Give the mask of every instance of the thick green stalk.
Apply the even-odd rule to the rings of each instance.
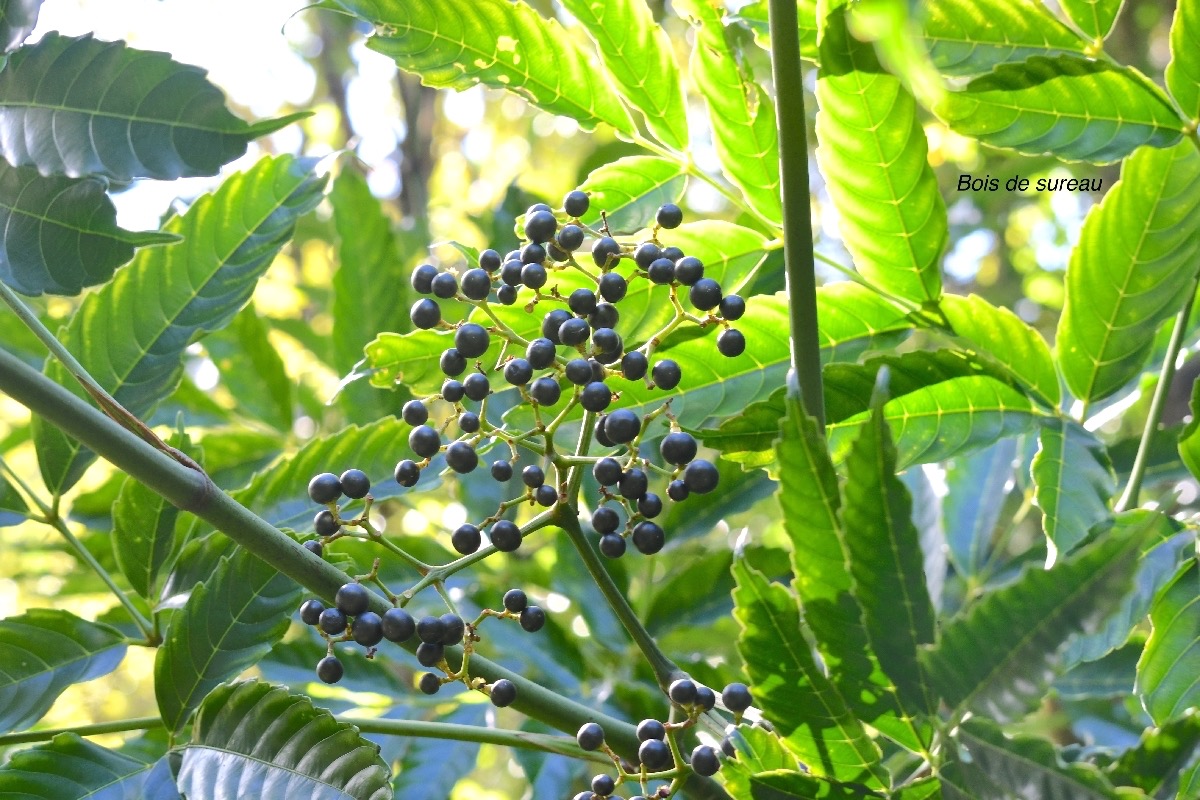
[[[780,149],[785,265],[791,327],[791,346],[792,368],[798,386],[789,386],[789,393],[798,387],[805,410],[823,426],[825,421],[818,327],[816,285],[812,231],[806,114],[798,26],[798,14],[796,0],[769,0],[769,23]]]
[[[83,737],[107,734],[158,729],[164,726],[160,717],[155,716],[119,720],[65,728],[44,729],[5,734],[0,736],[0,747],[48,741],[60,734],[67,733]]]

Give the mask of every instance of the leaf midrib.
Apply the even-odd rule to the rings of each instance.
[[[339,796],[352,799],[351,795],[347,794],[344,790],[317,777],[277,763],[273,761],[266,761],[253,755],[223,748],[214,745],[189,743],[186,747],[192,750],[202,750],[226,756],[230,755],[265,766],[269,770],[278,770],[327,787],[337,792]]]

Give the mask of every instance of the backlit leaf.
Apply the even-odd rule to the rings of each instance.
[[[1195,0],[1178,0],[1170,34],[1171,61],[1166,68],[1166,83],[1174,99],[1181,107],[1185,115],[1194,121],[1200,120],[1200,4]]]
[[[972,75],[986,72],[1000,63],[1021,61],[1036,55],[1083,54],[1088,43],[1061,22],[1038,0],[934,0],[924,4],[926,13],[923,30],[933,63],[946,75]]]
[[[1189,707],[1200,705],[1200,591],[1200,571],[1194,560],[1179,570],[1171,582],[1159,592],[1150,610],[1152,630],[1139,663],[1136,687],[1144,708],[1156,724],[1162,725]]]
[[[1116,489],[1116,481],[1104,447],[1095,436],[1072,420],[1061,418],[1045,421],[1039,429],[1039,449],[1033,460],[1031,471],[1035,486],[1035,501],[1043,514],[1043,525],[1051,555],[1068,551],[1085,538],[1090,528],[1110,517],[1109,501]]]

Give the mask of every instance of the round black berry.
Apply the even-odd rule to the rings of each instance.
[[[462,277],[461,288],[464,296],[471,300],[481,301],[487,298],[491,290],[491,277],[484,269],[476,268],[467,271]]]
[[[657,362],[654,366],[652,372],[652,379],[657,387],[664,390],[670,390],[677,387],[682,377],[680,368],[675,361],[668,359],[664,359]]]
[[[402,413],[402,419],[411,426],[418,426],[424,424],[429,419],[429,413],[427,408],[421,400],[410,400],[403,406]]]
[[[318,557],[322,557],[323,553],[323,544],[318,540],[307,540],[302,544],[305,548]]]
[[[663,511],[663,504],[661,498],[656,494],[652,493],[648,493],[641,498],[637,502],[638,511],[646,518],[655,518]]]
[[[635,350],[624,355],[621,362],[623,375],[626,379],[633,380],[638,380],[644,377],[648,370],[648,362],[646,356],[642,353]]]
[[[473,412],[465,412],[459,416],[458,421],[459,426],[462,431],[469,434],[477,432],[480,428],[481,424],[479,416]]]
[[[508,612],[519,613],[525,609],[528,605],[528,601],[526,593],[519,589],[510,589],[503,595],[503,606]]]
[[[321,473],[310,480],[308,487],[308,494],[313,501],[320,504],[326,504],[334,502],[342,496],[342,488],[338,477],[331,473]]]
[[[500,679],[492,684],[490,691],[491,702],[494,706],[503,708],[509,706],[516,700],[517,694],[516,686],[512,682],[507,679]]]
[[[478,550],[482,541],[480,530],[477,526],[467,523],[456,528],[451,537],[451,543],[455,551],[463,555],[470,555]]]
[[[640,243],[634,252],[634,259],[639,268],[646,270],[655,260],[660,258],[662,253],[661,248],[655,243],[651,241]]]
[[[528,465],[522,471],[522,482],[527,486],[531,488],[535,488],[539,487],[545,483],[545,477],[544,470],[540,467],[536,465]]]
[[[579,226],[572,224],[566,224],[558,233],[555,240],[556,245],[568,254],[578,250],[583,243],[585,236],[584,230]]]
[[[448,299],[454,297],[457,291],[458,285],[457,280],[453,273],[445,272],[438,274],[433,280],[431,286],[433,294],[437,297],[444,299]]]
[[[588,321],[593,329],[606,328],[615,328],[619,320],[619,313],[615,305],[605,302],[600,302],[597,306],[595,311],[588,316]]]
[[[516,386],[522,386],[529,382],[533,373],[533,369],[529,362],[524,358],[518,357],[510,360],[505,366],[503,374],[506,381],[510,384]]]
[[[487,350],[490,344],[490,338],[486,329],[475,323],[465,323],[458,328],[454,336],[455,347],[460,355],[468,359],[477,358],[483,355]]]
[[[302,621],[307,625],[314,626],[318,624],[321,615],[325,608],[324,604],[318,599],[313,598],[305,601],[300,608],[300,616]]]
[[[397,483],[405,487],[411,487],[417,484],[420,477],[420,470],[416,463],[408,458],[399,462],[395,469],[394,476]]]
[[[658,553],[665,544],[665,534],[662,528],[654,522],[643,521],[635,525],[632,534],[632,540],[635,548],[644,555],[652,555]]]
[[[531,289],[537,290],[544,286],[548,280],[548,274],[544,266],[539,263],[529,263],[524,266],[521,272],[521,283]]]
[[[674,263],[685,256],[685,252],[676,246],[668,246],[662,250],[662,257]]]
[[[409,613],[401,608],[391,608],[381,618],[382,631],[385,638],[390,641],[400,643],[411,639],[415,632],[415,621]]]
[[[429,615],[418,620],[416,624],[416,633],[419,639],[424,643],[436,644],[441,640],[445,632],[444,627],[444,623],[440,617]]]
[[[580,401],[585,410],[593,412],[600,412],[605,410],[612,401],[612,392],[604,382],[594,381],[586,385],[581,392]]]
[[[573,385],[582,386],[591,382],[593,377],[593,371],[589,361],[581,358],[569,360],[565,367],[565,376]]]
[[[650,719],[645,719],[638,724],[636,731],[639,741],[656,740],[663,740],[666,734],[666,730],[664,724],[658,720]]]
[[[503,284],[497,290],[497,301],[503,305],[513,305],[517,299],[517,290],[513,285]]]
[[[594,429],[594,438],[601,446],[609,448],[616,445],[607,437],[604,424],[605,420],[602,416],[596,423]]]
[[[691,286],[702,279],[704,271],[703,263],[695,257],[686,256],[676,261],[674,270],[675,274],[675,280],[684,285]]]
[[[673,262],[665,258],[658,258],[649,264],[647,268],[647,273],[650,280],[657,285],[665,285],[669,284],[674,280],[675,270],[675,266]]]
[[[659,208],[656,215],[656,221],[659,226],[668,229],[673,229],[678,227],[682,223],[683,217],[683,213],[679,206],[673,203],[667,203]]]
[[[546,619],[545,613],[539,606],[531,605],[525,608],[520,614],[519,623],[524,630],[531,633],[539,631],[544,626]]]
[[[628,286],[626,279],[616,272],[610,272],[603,275],[600,279],[598,289],[600,295],[607,301],[611,303],[616,303],[623,299],[627,294]]]
[[[461,642],[465,633],[465,623],[463,619],[454,613],[449,612],[440,616],[445,629],[444,635],[438,642],[445,646],[450,646],[458,644]]]
[[[439,367],[444,374],[450,377],[458,376],[464,372],[467,366],[467,361],[463,354],[456,348],[452,347],[443,351],[439,361]]]
[[[618,490],[623,497],[632,500],[638,500],[648,492],[648,476],[642,469],[634,467],[624,472],[618,484]]]
[[[711,746],[705,745],[700,745],[693,750],[691,756],[691,764],[692,768],[698,775],[705,776],[712,776],[720,769],[720,760],[715,750]]]
[[[664,461],[671,464],[681,466],[686,464],[695,458],[697,451],[697,442],[691,435],[683,432],[671,432],[663,439],[660,445],[660,450]]]
[[[676,479],[669,483],[667,493],[669,498],[676,502],[686,500],[690,493],[685,483],[681,480]]]
[[[558,334],[559,330],[563,323],[572,318],[572,314],[564,309],[554,309],[546,314],[543,319],[541,330],[542,336],[555,344],[561,344]]]
[[[620,523],[620,516],[613,508],[605,506],[601,506],[594,511],[591,520],[591,525],[596,532],[602,534],[607,534],[615,532]]]
[[[623,343],[619,334],[611,328],[598,328],[592,334],[592,342],[597,352],[604,353],[619,353],[622,348]]]
[[[498,291],[498,299],[504,286],[514,289],[521,284],[521,273],[524,266],[519,258],[506,261],[501,268],[501,280],[503,284]]]
[[[603,797],[610,795],[615,791],[615,781],[611,776],[604,774],[600,774],[593,777],[591,784],[593,792]]]
[[[345,631],[347,624],[347,617],[343,612],[336,608],[326,608],[319,616],[318,624],[321,630],[330,635],[339,635]]]
[[[530,206],[526,211],[526,216],[531,215],[539,211],[553,212],[553,210],[547,203],[537,203]]]
[[[623,556],[626,550],[626,541],[621,535],[614,533],[609,533],[601,537],[599,541],[599,550],[606,557],[614,559]]]
[[[554,363],[556,352],[554,343],[547,338],[540,337],[531,341],[526,349],[525,357],[534,369],[545,369]]]
[[[546,249],[542,244],[536,243],[531,243],[524,246],[520,252],[520,260],[524,265],[535,264],[540,265],[545,262],[547,255]],[[524,267],[522,270],[524,281]]]
[[[591,331],[587,321],[579,318],[571,318],[564,322],[559,328],[558,335],[560,342],[565,345],[572,346],[576,346],[586,342]]]
[[[595,310],[597,306],[597,300],[596,295],[592,290],[585,288],[581,288],[572,292],[568,299],[568,305],[572,312],[579,315],[586,316],[592,314]]]
[[[668,688],[668,695],[673,702],[679,705],[688,705],[694,702],[696,698],[696,684],[692,681],[688,679],[678,679],[670,684]]]
[[[607,416],[605,423],[605,431],[610,440],[617,444],[626,444],[633,441],[640,432],[642,422],[640,417],[628,409],[618,409]]]
[[[719,481],[719,473],[715,465],[705,460],[695,460],[686,467],[682,475],[682,479],[690,493],[705,494],[715,489]]]
[[[576,737],[578,745],[585,751],[595,751],[603,744],[605,739],[604,732],[600,725],[594,722],[584,723],[578,731]]]
[[[348,497],[352,499],[363,499],[370,491],[371,483],[367,475],[359,469],[349,469],[342,473],[339,479],[343,493]]]
[[[561,399],[561,389],[557,381],[550,377],[544,376],[534,381],[531,385],[529,390],[530,394],[534,401],[543,406],[553,406]]]
[[[446,450],[446,463],[456,472],[462,474],[471,473],[478,465],[478,455],[472,446],[464,442],[453,442]]]
[[[501,482],[505,482],[511,479],[513,475],[513,469],[509,461],[503,460],[498,460],[492,464],[491,473],[494,480]]]
[[[442,684],[440,679],[435,673],[424,673],[419,680],[418,686],[421,691],[428,695],[435,695],[440,689]]]
[[[593,467],[593,475],[599,484],[603,486],[612,486],[618,483],[622,474],[622,469],[619,463],[616,459],[609,457],[605,457],[596,462]]]
[[[744,336],[740,331],[732,329],[727,329],[720,334],[717,339],[718,352],[727,357],[736,357],[741,355],[746,350],[746,341]]]
[[[427,425],[422,425],[413,429],[410,433],[408,441],[410,449],[419,456],[423,458],[430,458],[440,450],[440,436],[435,429]]]
[[[380,643],[383,638],[382,618],[373,612],[367,611],[356,617],[351,627],[351,631],[355,641],[365,647],[372,647]]]
[[[525,237],[534,242],[545,242],[550,240],[557,228],[557,220],[552,212],[540,210],[526,216],[524,227]]]
[[[697,688],[697,692],[695,704],[696,705],[706,711],[710,710],[715,706],[716,700],[716,696],[712,689],[706,686],[700,685]]]
[[[340,526],[331,511],[325,509],[316,514],[314,520],[314,529],[317,534],[324,537],[335,535],[340,530]]]
[[[480,401],[487,397],[490,392],[490,382],[484,373],[474,372],[466,376],[462,382],[464,395],[469,399],[473,401]]]
[[[744,315],[746,308],[745,300],[737,294],[730,294],[723,297],[719,305],[719,310],[722,317],[729,321],[735,321],[739,319]]]
[[[432,281],[438,274],[437,268],[429,264],[422,264],[413,271],[411,277],[411,286],[418,292],[422,294],[429,294],[432,290]]]
[[[752,705],[753,699],[748,687],[742,683],[735,682],[727,685],[722,691],[721,698],[724,705],[730,712],[739,713],[744,711]]]
[[[535,500],[541,507],[552,507],[558,500],[558,491],[553,485],[545,484],[536,489],[534,493]]]
[[[316,669],[316,673],[319,679],[328,684],[334,684],[341,680],[344,674],[344,668],[339,659],[334,656],[326,656],[319,661]]]
[[[493,545],[502,552],[513,552],[519,548],[522,540],[520,530],[516,524],[507,520],[500,520],[493,525],[490,531],[490,537]]]
[[[639,761],[652,771],[657,771],[665,768],[671,763],[672,757],[668,746],[663,740],[651,739],[641,743],[638,752]]]
[[[486,249],[480,253],[478,261],[479,267],[489,273],[493,273],[501,267],[502,261],[500,254],[495,249]]]
[[[722,295],[721,287],[716,281],[709,278],[701,278],[694,283],[689,292],[690,301],[697,309],[707,311],[717,307],[720,302]]]
[[[563,209],[567,215],[574,218],[578,218],[587,212],[590,202],[588,195],[582,191],[578,190],[574,190],[567,194],[563,202]]]
[[[595,264],[602,268],[608,268],[610,263],[615,264],[621,252],[620,244],[613,238],[606,236],[599,239],[594,243],[591,251]]]
[[[444,659],[444,646],[439,643],[434,643],[422,642],[416,649],[415,654],[418,661],[422,666],[429,667],[435,666]]]
[[[370,598],[367,589],[358,583],[347,583],[339,588],[335,596],[335,602],[338,609],[348,616],[358,616],[367,610]]]
[[[463,384],[457,380],[451,379],[443,383],[440,394],[446,402],[456,403],[464,397],[465,393],[465,388]]]

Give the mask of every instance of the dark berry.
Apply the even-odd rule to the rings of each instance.
[[[524,227],[525,236],[532,242],[545,242],[550,240],[557,228],[557,220],[552,212],[540,210],[526,216]]]
[[[640,432],[642,422],[640,417],[628,409],[618,409],[607,416],[605,423],[605,430],[610,440],[617,444],[626,444],[633,441]]]
[[[619,353],[622,348],[623,343],[619,334],[611,328],[599,328],[592,333],[592,342],[597,352],[606,353]]]
[[[662,528],[654,522],[643,521],[635,525],[632,534],[632,540],[635,547],[639,552],[645,555],[652,555],[658,553],[665,544],[665,534]]]
[[[663,740],[666,734],[666,730],[664,724],[658,720],[650,719],[645,719],[640,722],[636,729],[637,737],[640,741],[655,740]]]
[[[531,215],[539,211],[553,212],[553,209],[548,204],[542,203],[537,203],[530,206],[526,211],[526,216]]]
[[[325,608],[324,604],[318,599],[313,598],[305,601],[300,608],[300,616],[302,621],[306,624],[312,626],[317,625],[320,620],[320,617]]]
[[[463,555],[470,555],[478,550],[482,541],[480,530],[477,526],[467,523],[458,527],[451,536],[451,543],[455,551]]]
[[[679,466],[685,465],[696,457],[697,450],[697,442],[691,435],[683,432],[671,432],[663,439],[660,445],[660,449],[663,459],[668,463]]]
[[[689,299],[693,306],[700,310],[707,311],[717,307],[720,302],[722,295],[721,287],[716,281],[709,278],[701,278],[694,283],[689,292]]]
[[[600,412],[605,410],[612,401],[612,392],[604,382],[595,381],[587,384],[581,392],[580,401],[585,410],[593,412]]]
[[[675,276],[675,280],[684,285],[691,286],[703,278],[704,270],[703,263],[695,257],[685,256],[677,261],[674,268]]]
[[[572,312],[576,314],[585,316],[593,313],[597,306],[597,299],[595,294],[592,290],[585,288],[581,288],[572,292],[568,299],[568,305]]]
[[[486,352],[490,344],[490,337],[486,329],[475,323],[465,323],[458,328],[454,336],[455,348],[466,359],[478,358]]]
[[[454,297],[457,291],[458,285],[456,277],[452,273],[446,272],[438,274],[433,280],[431,286],[433,294],[437,297],[444,299],[448,299]]]
[[[540,506],[548,508],[554,505],[558,500],[558,492],[556,488],[548,483],[537,488],[534,493],[535,500]]]
[[[567,215],[574,218],[578,218],[587,212],[590,202],[588,195],[582,191],[578,190],[574,190],[567,194],[563,202],[563,209]]]
[[[714,775],[720,769],[720,760],[715,750],[711,746],[705,745],[700,745],[693,750],[691,756],[691,764],[692,768],[697,774],[705,777]]]
[[[600,295],[607,301],[611,303],[616,303],[623,299],[627,294],[628,286],[626,279],[616,272],[610,272],[603,275],[600,279],[598,289]]]
[[[728,758],[736,758],[738,754],[736,746],[730,736],[725,736],[721,742],[721,750]]]
[[[739,319],[744,315],[746,308],[745,300],[737,294],[729,294],[722,298],[719,305],[719,310],[722,317],[729,321],[735,321]]]
[[[621,535],[614,533],[609,533],[601,537],[599,541],[599,550],[606,557],[614,559],[623,556],[626,550],[626,541]]]
[[[410,400],[403,406],[402,413],[402,417],[405,422],[412,426],[418,426],[424,424],[429,419],[429,413],[427,408],[421,400]]]
[[[464,296],[471,300],[483,300],[487,298],[491,290],[491,277],[484,269],[476,268],[468,271],[462,276],[461,287]]]
[[[545,369],[554,363],[556,353],[555,344],[547,338],[540,337],[531,341],[526,349],[526,358],[534,369]]]
[[[467,376],[462,382],[464,395],[469,399],[473,401],[482,401],[490,392],[490,382],[484,373],[474,372]]]
[[[667,492],[668,496],[672,501],[679,502],[687,499],[690,493],[688,488],[683,481],[678,479],[670,482]]]
[[[318,540],[307,540],[302,544],[305,548],[318,557],[322,557],[323,553],[323,544]]]
[[[566,253],[570,253],[578,250],[583,243],[585,236],[584,230],[579,226],[572,224],[566,224],[558,233],[555,239],[555,245]]]
[[[641,743],[638,752],[639,761],[646,766],[648,770],[657,771],[665,768],[671,763],[672,757],[668,746],[663,740],[651,739]]]
[[[692,681],[688,679],[678,679],[670,684],[668,688],[668,694],[673,703],[680,705],[688,705],[694,702],[696,698],[696,684]]]
[[[546,314],[543,320],[541,328],[541,335],[555,344],[561,344],[558,334],[559,330],[563,323],[572,318],[572,314],[564,309],[554,309]]]
[[[685,256],[685,252],[676,246],[668,246],[662,250],[662,257],[674,263]]]
[[[334,684],[341,680],[344,674],[344,668],[339,659],[334,656],[326,656],[319,661],[316,669],[316,673],[319,679],[328,684]]]
[[[442,684],[440,679],[435,673],[424,673],[419,680],[418,686],[421,691],[428,695],[435,695],[440,689]]]
[[[369,605],[370,598],[368,590],[359,583],[347,583],[339,588],[335,596],[335,602],[338,609],[348,616],[357,616],[365,612]]]
[[[528,605],[528,599],[526,593],[519,589],[509,589],[503,597],[503,606],[508,612],[519,613],[525,609]]]
[[[529,390],[530,394],[534,401],[543,406],[553,406],[561,399],[561,388],[556,380],[548,376],[544,376],[534,381],[531,385]]]
[[[609,448],[616,445],[608,438],[605,429],[605,418],[600,418],[596,423],[594,430],[594,437],[597,443],[604,447]]]
[[[500,460],[493,463],[491,469],[491,474],[494,479],[500,482],[505,482],[511,479],[513,475],[513,469],[509,461],[504,460]]]
[[[659,258],[649,264],[647,271],[649,279],[654,283],[660,285],[666,285],[671,283],[674,279],[675,266],[673,262],[665,258]]]
[[[441,388],[441,397],[448,402],[455,403],[459,402],[465,396],[465,386],[458,380],[451,379],[444,382]]]
[[[492,684],[490,692],[491,701],[494,706],[503,708],[509,706],[516,700],[517,694],[516,686],[512,682],[507,679],[500,679]]]
[[[682,475],[682,479],[690,493],[705,494],[715,489],[719,481],[719,473],[714,464],[705,460],[693,460],[685,469]]]
[[[417,484],[420,477],[420,470],[416,463],[408,458],[399,462],[395,469],[394,476],[397,483],[405,487],[411,487]]]
[[[641,498],[637,502],[638,511],[646,518],[655,518],[663,511],[663,504],[661,498],[656,494],[652,493],[648,493]]]
[[[610,457],[605,457],[596,462],[593,467],[593,475],[599,484],[603,486],[612,486],[618,483],[622,474],[622,469],[618,461]]]
[[[581,358],[569,360],[565,367],[565,376],[571,383],[580,386],[586,385],[592,381],[593,373],[590,361]]]
[[[343,493],[350,499],[362,499],[370,492],[371,482],[365,473],[357,469],[349,469],[342,473],[339,479]]]
[[[461,374],[466,369],[467,363],[466,359],[462,353],[455,348],[447,348],[442,354],[439,361],[439,365],[442,372],[449,377],[453,377]]]
[[[473,412],[465,412],[459,416],[458,421],[459,426],[462,431],[469,434],[477,432],[480,428],[481,424],[479,416]]]
[[[588,321],[593,329],[606,328],[616,328],[619,318],[619,312],[614,304],[603,302],[598,304],[595,311],[588,316]]]
[[[744,336],[740,331],[732,329],[727,329],[720,334],[717,339],[717,347],[719,352],[726,357],[736,357],[741,355],[746,350],[746,341]]]
[[[521,284],[521,275],[524,264],[518,259],[513,259],[505,262],[501,270],[501,280],[503,285],[514,289]],[[499,288],[503,290],[503,286]],[[498,290],[498,298],[500,291]]]
[[[416,649],[415,654],[418,661],[422,666],[429,667],[435,666],[444,659],[444,646],[439,643],[434,643],[422,642]]]
[[[520,614],[519,623],[524,630],[531,633],[539,631],[544,626],[546,619],[545,613],[539,606],[531,605],[525,608]]]
[[[531,488],[535,488],[539,487],[545,483],[545,477],[544,470],[540,467],[536,465],[528,465],[522,471],[522,482],[527,486]]]
[[[443,646],[450,646],[458,644],[461,642],[465,633],[465,623],[463,619],[456,614],[448,612],[442,615],[441,619],[445,628],[445,632],[443,636],[439,641]]]
[[[619,360],[622,353],[623,345],[619,344],[615,350],[603,352],[600,352],[598,348],[593,352],[593,359],[598,363],[604,365],[612,364]],[[604,330],[611,330],[609,329],[601,329]]]
[[[418,292],[422,294],[429,294],[432,290],[432,281],[438,274],[437,268],[429,264],[422,264],[413,271],[411,277],[411,286]]]
[[[548,279],[548,274],[544,266],[539,263],[531,263],[524,266],[521,273],[521,282],[530,289],[539,289],[547,283]]]
[[[626,379],[633,380],[638,380],[644,377],[648,370],[648,362],[646,356],[642,353],[635,350],[624,355],[621,362],[623,375]]]
[[[444,624],[441,618],[432,615],[423,617],[416,622],[416,633],[419,639],[424,643],[436,644],[441,640],[444,634]]]
[[[608,268],[611,258],[611,263],[615,264],[621,252],[620,244],[613,238],[606,236],[599,239],[594,243],[591,251],[595,264],[602,268]]]
[[[326,608],[319,616],[318,624],[321,630],[330,635],[339,635],[345,631],[347,624],[347,619],[346,614],[336,608]]]
[[[716,700],[716,696],[712,689],[706,686],[698,685],[697,690],[695,705],[706,711],[711,710],[715,706]]]
[[[605,739],[604,732],[600,725],[594,722],[590,722],[583,725],[577,733],[576,737],[578,745],[585,751],[595,751],[603,744]]]
[[[524,246],[520,252],[520,260],[526,267],[531,264],[536,264],[540,265],[545,262],[547,255],[547,251],[543,245],[536,243],[531,243]],[[523,266],[522,273],[522,280],[524,281],[525,268]]]
[[[334,502],[342,496],[342,488],[338,477],[331,473],[321,473],[310,480],[308,487],[308,494],[313,501],[320,504],[326,504]]]
[[[516,301],[518,296],[516,288],[512,285],[504,284],[497,289],[497,301],[503,305],[513,305]]]
[[[500,254],[495,249],[486,249],[479,254],[478,264],[480,268],[489,273],[493,273],[501,267],[502,261]]]
[[[640,244],[634,252],[634,259],[639,268],[646,270],[653,262],[661,257],[661,248],[653,242],[649,241]]]
[[[423,458],[430,458],[440,450],[440,436],[435,429],[427,425],[422,425],[413,429],[410,433],[408,441],[410,449],[419,456]]]
[[[517,550],[520,546],[522,538],[519,528],[515,523],[507,520],[500,520],[493,525],[490,531],[490,537],[493,545],[502,552],[512,552]]]
[[[383,638],[382,618],[373,612],[367,611],[356,617],[351,627],[351,631],[355,641],[365,647],[372,647],[380,643]]]
[[[465,474],[472,472],[478,465],[478,455],[472,446],[464,442],[453,442],[446,450],[446,462],[456,473]]]
[[[683,213],[679,206],[673,203],[667,203],[659,208],[656,215],[656,223],[663,228],[670,229],[676,228],[682,223],[683,217]]]
[[[603,797],[610,795],[615,791],[615,781],[611,776],[604,774],[600,774],[593,777],[591,784],[593,792]]]
[[[526,359],[518,357],[510,360],[505,366],[503,375],[506,381],[510,384],[516,386],[522,386],[529,382],[532,376],[533,368]]]
[[[724,705],[730,712],[739,713],[744,711],[752,705],[753,699],[748,687],[742,683],[735,682],[727,685],[722,692],[721,698]]]
[[[326,537],[334,535],[340,530],[340,526],[331,511],[325,509],[316,514],[314,520],[314,530],[320,536]]]
[[[664,390],[671,390],[678,386],[682,376],[681,371],[678,365],[675,361],[668,359],[664,359],[657,362],[654,366],[652,372],[652,379],[657,387]]]
[[[607,534],[615,532],[620,523],[620,516],[612,507],[602,506],[594,510],[591,520],[591,525],[596,532],[602,534]]]
[[[624,472],[618,484],[618,490],[623,497],[632,500],[641,499],[648,491],[648,476],[642,469],[634,467]]]
[[[571,318],[566,321],[560,326],[558,334],[560,342],[565,345],[572,346],[577,346],[587,341],[590,333],[590,327],[585,320],[578,318]]]
[[[415,633],[415,621],[408,612],[400,608],[391,608],[381,618],[383,635],[387,640],[398,643],[408,641]]]

